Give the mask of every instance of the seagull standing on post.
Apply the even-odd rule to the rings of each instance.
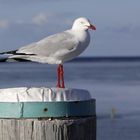
[[[23,59],[37,62],[44,63],[52,64],[56,64],[58,65],[57,70],[57,76],[58,80],[57,85],[58,88],[65,88],[63,72],[63,63],[74,58],[80,54],[86,49],[89,44],[90,40],[90,35],[88,31],[88,29],[96,30],[96,27],[90,23],[90,21],[86,18],[83,17],[76,19],[73,24],[72,28],[63,32],[52,35],[45,38],[37,42],[32,43],[26,46],[22,47],[17,50],[0,53],[1,54],[9,54],[8,58],[6,59],[13,59],[18,60]]]

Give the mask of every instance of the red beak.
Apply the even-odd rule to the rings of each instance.
[[[88,26],[89,29],[96,30],[96,27],[94,25],[90,24],[90,26]]]

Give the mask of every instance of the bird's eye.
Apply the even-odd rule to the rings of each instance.
[[[84,24],[84,22],[81,22],[81,24]]]

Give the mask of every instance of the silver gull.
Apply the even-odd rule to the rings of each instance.
[[[37,42],[35,42],[20,48],[17,50],[0,53],[1,54],[9,54],[8,58],[6,59],[13,59],[17,60],[22,59],[39,62],[42,63],[54,64],[58,64],[57,73],[58,82],[57,83],[57,87],[61,88],[65,88],[63,72],[63,63],[74,58],[80,54],[88,47],[90,40],[90,35],[88,31],[88,29],[96,30],[96,27],[90,23],[90,22],[87,18],[81,17],[75,20],[71,29],[49,36]]]

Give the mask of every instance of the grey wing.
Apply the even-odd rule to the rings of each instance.
[[[44,56],[48,57],[52,55],[59,55],[57,56],[61,55],[74,51],[77,47],[79,43],[74,37],[73,35],[67,32],[61,32],[63,33],[56,34],[43,39],[38,42],[33,43],[24,47],[21,48],[16,52],[19,53],[32,54]]]

